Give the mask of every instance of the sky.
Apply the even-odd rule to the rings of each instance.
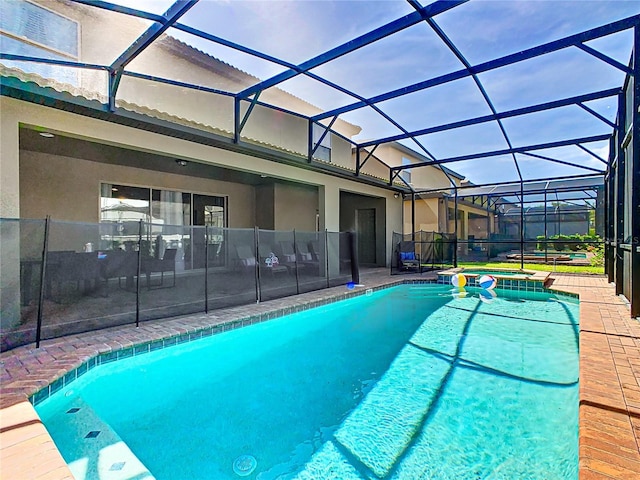
[[[180,22],[294,64],[299,64],[382,25],[413,12],[413,8],[406,1],[316,0],[280,1],[202,0],[181,18]],[[473,0],[434,17],[434,21],[456,46],[470,64],[474,65],[640,13],[640,0],[512,0]],[[366,98],[459,70],[464,67],[425,21],[313,69],[314,73]],[[498,112],[621,86],[624,81],[624,73],[578,48],[574,47],[481,74],[477,77]],[[489,106],[471,76],[453,82],[380,103],[378,107],[408,131],[490,114]],[[526,116],[505,119],[502,124],[513,147],[545,143],[568,138],[611,133],[612,128],[577,105]],[[497,121],[418,137],[419,142],[437,159],[509,148]],[[267,79],[286,68],[171,29],[169,34],[261,79]],[[446,164],[476,184],[514,180],[518,177],[512,155]],[[353,103],[355,99],[303,75],[299,75],[277,86],[325,110]],[[373,140],[400,133],[399,129],[369,107],[345,113],[340,118],[363,127],[356,141]],[[524,179],[591,173],[586,170],[517,155]],[[630,59],[633,33],[629,30],[593,41],[586,44],[626,65]],[[576,164],[604,170],[604,164],[578,147],[564,147],[536,153]],[[162,14],[173,2],[165,0],[115,0],[120,4]],[[588,102],[589,107],[613,122],[617,111],[615,98]],[[595,154],[606,159],[608,152],[607,141],[585,145]],[[421,150],[412,140],[403,140],[404,144],[415,150]]]

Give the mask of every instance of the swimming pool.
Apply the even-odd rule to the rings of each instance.
[[[479,300],[477,290],[470,290],[465,298],[453,297],[447,285],[416,285],[390,288],[365,296],[96,367],[36,407],[38,412],[78,480],[101,471],[114,475],[131,467],[139,478],[176,479],[238,479],[233,470],[234,460],[250,454],[258,464],[250,479],[348,479],[380,477],[403,479],[429,478],[450,479],[577,479],[578,369],[577,304],[528,291],[528,301],[521,301],[516,292],[500,291],[490,304]]]

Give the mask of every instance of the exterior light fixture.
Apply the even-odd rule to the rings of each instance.
[[[395,192],[397,193],[394,193],[394,198],[397,198],[395,199],[399,198],[400,194],[399,196],[399,193]]]
[[[264,174],[261,174],[260,177],[263,178],[267,178],[268,176]]]
[[[45,138],[53,138],[55,135],[51,133],[47,132],[40,132],[39,135]]]
[[[187,165],[189,163],[186,161],[181,159],[177,159],[175,160],[178,165],[183,167]]]

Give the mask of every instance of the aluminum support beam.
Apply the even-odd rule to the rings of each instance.
[[[585,147],[579,144],[576,145],[576,146],[604,164],[607,165],[607,161],[605,160],[601,157]]]
[[[628,112],[633,118],[631,143],[632,147],[632,158],[627,159],[631,164],[631,187],[627,193],[630,197],[631,219],[631,297],[631,317],[640,317],[640,26],[636,25],[634,32],[633,67],[634,75],[630,80],[633,84],[632,112]]]
[[[359,155],[356,159],[356,175],[359,175],[361,169],[365,164],[373,155],[378,146],[377,144],[373,149],[370,150],[364,160],[364,161],[360,162]],[[361,149],[358,146],[357,152],[359,153]]]
[[[466,58],[433,19],[429,18],[425,18],[425,20],[443,42],[456,57],[464,66],[466,70],[470,73],[473,80],[492,113],[491,117],[498,125],[503,137],[509,148],[513,148],[512,143],[501,120],[497,115],[497,111],[487,92],[477,74],[472,71],[471,65]],[[520,180],[523,179],[522,174],[516,156],[512,153],[511,155]],[[415,9],[420,4],[415,0],[410,0],[410,2]]]
[[[514,153],[523,153],[534,150],[539,150],[564,146],[575,145],[592,142],[608,140],[611,134],[603,134],[592,136],[534,145],[513,148],[460,156],[441,159],[428,162],[422,162],[406,166],[391,167],[392,172],[396,171],[400,171],[407,168],[413,168],[425,166],[430,166],[468,160],[497,156]]]
[[[120,81],[125,67],[170,27],[191,8],[199,1],[197,0],[177,0],[162,16],[162,20],[153,24],[116,59],[109,67],[110,74],[109,87],[109,107],[111,111],[115,111],[115,98]]]
[[[520,154],[544,160],[551,162],[565,165],[604,174],[604,170],[599,170],[595,168],[581,165],[576,165],[569,162],[556,159],[542,155],[534,154],[527,152],[523,152]]]
[[[581,103],[615,96],[620,93],[620,88],[614,88],[554,101],[548,102],[503,112],[499,112],[495,115],[487,115],[413,131],[404,134],[400,134],[362,143],[359,145],[362,147],[367,147],[372,145],[388,143],[408,138],[426,135],[468,126],[490,122],[495,120],[495,117],[502,119],[519,116],[572,105],[578,105]]]
[[[457,254],[458,246],[458,189],[454,187],[454,242],[453,265],[456,269],[458,265],[458,252]],[[448,210],[447,212],[447,219],[448,217]]]
[[[614,253],[615,263],[615,291],[618,295],[623,292],[624,272],[624,251],[621,245],[624,241],[624,228],[625,182],[626,157],[623,145],[625,137],[625,119],[627,114],[626,109],[625,96],[623,92],[619,97],[618,108],[618,130],[616,150],[618,151],[618,159],[615,171],[616,183],[615,202],[613,206],[615,209],[615,235],[614,239],[615,243]]]
[[[241,133],[258,101],[261,92],[257,92],[254,96],[250,103],[250,104],[241,121],[240,122],[239,117],[236,117],[236,121],[234,123],[236,126],[234,134],[234,138],[236,143],[240,140]],[[239,105],[241,100],[237,97],[235,97],[235,103]],[[238,113],[241,111],[239,107],[233,110]]]
[[[524,185],[521,179],[520,184],[520,270],[524,269],[524,261],[525,239],[525,232],[524,207],[525,203],[524,198]]]
[[[0,59],[5,60],[21,61],[63,66],[75,68],[79,68],[95,70],[103,70],[108,71],[109,67],[105,65],[86,63],[68,60],[52,59],[22,55],[0,52]]]
[[[595,57],[622,71],[627,74],[633,75],[633,71],[628,67],[612,58],[595,49],[583,44],[578,44],[577,47]]]
[[[331,128],[334,124],[338,118],[337,116],[330,121],[329,125],[326,126],[322,124],[319,124],[324,130],[322,134],[319,139],[315,143],[315,145],[311,144],[311,158],[313,158],[313,155],[317,150],[326,136],[331,132]],[[311,122],[311,127],[313,130],[313,122]]]
[[[426,7],[420,12],[415,12],[391,22],[317,56],[298,65],[295,69],[291,69],[250,87],[238,93],[239,97],[246,98],[255,93],[275,86],[300,74],[313,69],[361,48],[412,26],[422,21],[423,15],[432,16],[437,15],[468,1],[469,0],[458,0],[446,1],[440,0]]]
[[[617,137],[615,132],[611,139],[609,149],[609,164],[605,178],[605,183],[606,191],[605,196],[606,200],[605,211],[605,271],[609,283],[613,283],[615,270],[614,268],[615,260],[615,253],[613,244],[615,240],[615,228],[614,224],[615,216],[615,181],[614,183],[615,174],[614,163],[617,157]]]
[[[135,72],[124,71],[123,76],[141,79],[160,83],[203,92],[211,93],[224,96],[234,97],[234,94],[226,91],[208,87],[179,81]]]
[[[100,0],[71,0],[75,3],[78,3],[116,12],[149,20],[160,23],[164,20],[162,16],[147,12]]]
[[[416,226],[416,197],[415,193],[411,193],[411,213],[412,235],[412,241],[415,242]],[[421,269],[423,267],[420,267],[420,271]],[[403,208],[404,210],[404,206],[403,204]],[[422,250],[422,245],[421,248]]]
[[[578,106],[594,116],[609,126],[613,129],[615,129],[615,123],[610,121],[605,117],[599,114],[599,113],[583,104],[584,103],[577,103]]]
[[[375,96],[370,98],[365,102],[358,102],[328,111],[314,117],[314,120],[318,120],[336,115],[338,115],[364,107],[369,103],[375,104],[432,87],[468,77],[473,73],[477,74],[489,71],[560,50],[587,42],[608,35],[632,28],[640,22],[640,15],[635,15],[618,21],[557,40],[513,54],[508,55],[473,66],[469,69],[463,69]]]
[[[524,180],[525,185],[526,184],[549,181],[579,179],[602,177],[602,174],[590,174],[550,177]],[[458,190],[479,188],[484,187],[491,187],[509,185],[519,185],[519,181],[505,181],[486,184],[457,186]],[[437,189],[421,190],[415,192],[418,194],[449,192],[450,188],[435,188]],[[500,192],[492,192],[490,196],[508,196],[517,192],[519,190],[515,190]],[[584,187],[566,189],[565,190],[556,188],[547,189],[551,191],[575,191],[584,189]],[[544,189],[539,191],[540,193],[544,193]],[[532,193],[531,191],[527,191],[528,195]]]

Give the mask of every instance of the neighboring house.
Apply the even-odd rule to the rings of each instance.
[[[455,203],[452,186],[470,185],[463,176],[444,166],[423,167],[413,169],[405,169],[399,176],[416,191],[441,190],[436,192],[424,193],[417,193],[415,197],[415,211],[411,195],[405,195],[403,211],[403,234],[418,231],[450,233],[456,232],[454,210]],[[495,212],[487,208],[482,198],[474,199],[463,197],[465,191],[460,189],[458,207],[458,239],[485,239],[495,231]],[[382,175],[385,166],[396,167],[429,162],[429,158],[398,142],[393,142],[378,146],[362,168],[376,175]],[[372,150],[360,152],[362,162]]]

